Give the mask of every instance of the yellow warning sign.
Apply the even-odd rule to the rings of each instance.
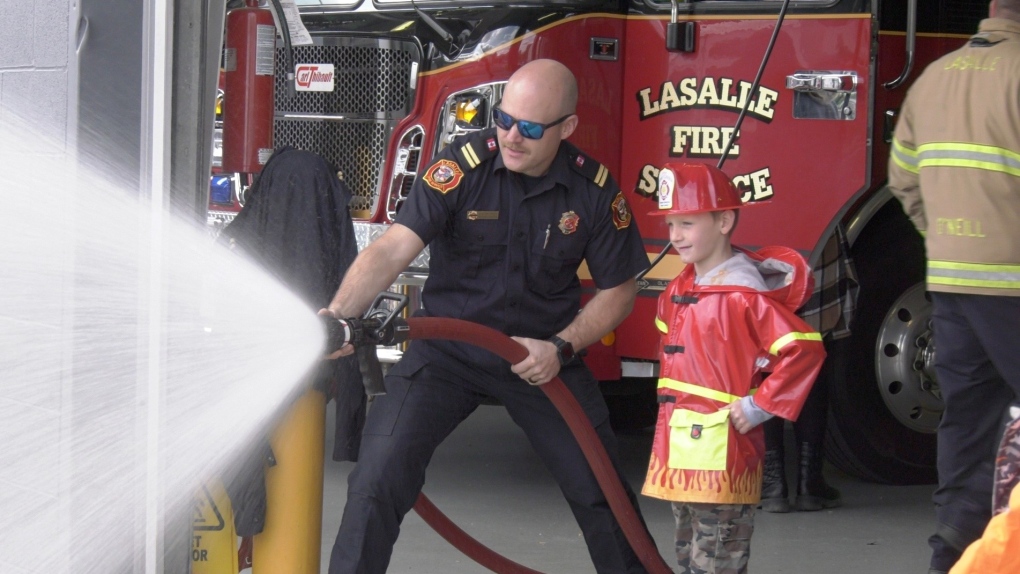
[[[239,573],[237,537],[234,528],[232,510],[229,498],[220,479],[212,479],[195,492],[194,513],[191,552],[191,574],[235,574]]]
[[[225,521],[212,496],[206,485],[202,485],[199,491],[194,498],[193,519],[193,530],[198,531],[219,531],[223,529],[225,525]]]

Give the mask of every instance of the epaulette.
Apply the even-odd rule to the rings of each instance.
[[[597,161],[581,153],[572,154],[571,163],[573,169],[600,187],[604,187],[609,177],[609,170],[603,165]]]
[[[499,152],[498,142],[494,131],[486,130],[472,134],[466,138],[460,138],[452,144],[453,152],[461,166],[468,170],[472,170],[488,160],[496,156]]]

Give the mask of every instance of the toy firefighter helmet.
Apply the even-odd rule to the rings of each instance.
[[[716,167],[704,164],[675,162],[667,164],[660,170],[657,189],[658,209],[652,211],[648,215],[690,214],[738,209],[742,206],[740,194],[728,176]]]

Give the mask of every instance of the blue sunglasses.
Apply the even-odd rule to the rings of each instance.
[[[498,128],[509,131],[516,123],[519,133],[525,138],[537,140],[542,138],[546,129],[557,125],[563,122],[574,114],[568,114],[550,123],[545,124],[524,120],[514,118],[497,107],[492,108],[492,117],[493,121]]]

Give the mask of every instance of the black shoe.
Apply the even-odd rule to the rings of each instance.
[[[766,450],[764,462],[762,491],[760,508],[765,512],[776,513],[788,513],[791,509],[788,494],[784,465],[784,458],[782,450]]]
[[[814,511],[833,508],[841,506],[841,492],[826,483],[822,475],[823,458],[821,450],[806,442],[800,444],[800,453],[798,471],[796,506],[799,511]]]

